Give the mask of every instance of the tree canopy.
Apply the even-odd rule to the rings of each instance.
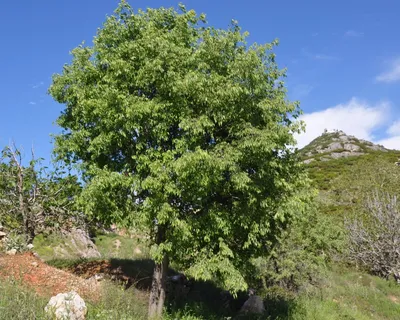
[[[101,216],[103,220],[141,228],[149,233],[152,243],[152,255],[157,263],[168,260],[189,275],[201,279],[218,281],[224,288],[234,291],[246,289],[246,272],[251,266],[250,259],[264,254],[275,242],[277,233],[289,222],[292,214],[301,213],[304,197],[297,191],[308,182],[291,147],[296,144],[292,135],[303,127],[296,119],[300,113],[297,103],[288,101],[282,78],[286,75],[276,64],[273,49],[277,41],[263,45],[246,43],[246,35],[234,20],[227,30],[209,27],[203,14],[199,15],[181,5],[179,11],[163,8],[135,12],[124,0],[98,31],[92,46],[81,45],[72,51],[72,62],[64,66],[62,73],[54,75],[49,92],[54,99],[66,107],[56,122],[64,129],[55,139],[55,152],[61,160],[80,164],[86,184],[81,201],[88,214]]]

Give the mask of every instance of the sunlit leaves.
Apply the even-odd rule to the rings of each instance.
[[[176,265],[199,278],[208,279],[215,278],[232,291],[245,288],[245,272],[251,257],[264,254],[268,244],[275,239],[275,232],[288,223],[306,197],[293,198],[306,182],[300,165],[289,148],[294,144],[293,133],[299,131],[299,124],[295,120],[299,113],[298,105],[287,101],[282,79],[285,73],[277,67],[272,49],[277,43],[247,46],[246,35],[235,22],[226,30],[216,29],[207,25],[204,17],[180,5],[180,12],[163,8],[135,12],[123,1],[114,16],[109,17],[97,34],[92,47],[81,47],[74,50],[72,63],[66,66],[62,74],[54,76],[50,94],[59,102],[65,105],[64,113],[58,118],[58,123],[65,131],[56,138],[56,153],[60,158],[82,163],[87,187],[83,194],[86,211],[104,220],[142,226],[154,238],[154,227],[163,226],[166,231],[165,239],[151,250],[154,258],[159,261],[166,253]]]

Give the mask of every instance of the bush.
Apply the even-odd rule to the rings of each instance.
[[[25,236],[20,234],[14,233],[10,233],[7,238],[5,242],[5,250],[7,251],[13,249],[17,250],[17,252],[23,252],[28,250],[27,247]]]
[[[349,252],[350,260],[357,264],[365,267],[371,272],[387,279],[392,276],[400,283],[400,253],[399,249],[400,243],[400,218],[399,207],[396,196],[375,192],[368,200],[365,207],[365,214],[361,215],[346,223],[347,228],[349,232],[350,248]]]
[[[255,281],[261,279],[263,289],[268,296],[275,295],[282,297],[306,288],[307,286],[319,283],[327,262],[331,260],[335,253],[340,253],[344,245],[344,234],[340,224],[336,223],[333,218],[319,214],[316,208],[313,208],[304,215],[296,220],[289,229],[284,232],[279,242],[270,252],[269,256],[254,261],[257,271]]]

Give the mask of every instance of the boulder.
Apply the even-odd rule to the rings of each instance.
[[[303,161],[304,164],[308,164],[316,160],[313,158],[310,159],[307,159]]]
[[[256,295],[250,295],[250,297],[245,302],[242,307],[240,311],[240,313],[245,314],[262,314],[266,311],[265,310],[264,304],[262,298]]]
[[[351,152],[356,152],[361,150],[361,147],[357,145],[351,143],[347,143],[345,144],[344,145],[344,149]]]
[[[86,319],[87,308],[83,299],[75,292],[71,291],[72,292],[58,294],[52,297],[48,303],[45,308],[45,312],[51,317],[57,320],[65,319],[72,320],[82,320]]]
[[[84,230],[80,229],[73,229],[69,232],[65,232],[64,235],[63,243],[54,248],[53,258],[73,258],[77,257],[82,258],[97,258],[102,257],[96,246],[92,241],[89,236]]]
[[[6,254],[9,255],[14,255],[18,252],[17,251],[16,249],[13,249],[6,251]]]

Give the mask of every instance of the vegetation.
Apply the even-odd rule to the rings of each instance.
[[[328,270],[321,286],[299,293],[296,299],[281,300],[279,297],[271,298],[267,301],[268,314],[266,319],[293,320],[313,320],[317,319],[338,320],[346,319],[369,320],[381,319],[386,320],[397,320],[399,315],[400,289],[396,284],[374,276],[341,267],[337,267],[332,270]],[[145,300],[132,288],[128,290],[107,283],[104,289],[105,294],[101,301],[88,303],[88,320],[95,319],[115,319],[138,320],[146,318],[147,309]],[[48,300],[38,296],[28,289],[13,282],[0,281],[0,288],[3,293],[0,297],[1,319],[22,319],[26,320],[45,319],[44,308]],[[166,313],[164,319],[169,320],[175,319],[190,320],[219,320],[225,318],[210,312],[201,314],[199,306],[189,306]]]
[[[295,296],[300,291],[308,290],[312,286],[318,286],[325,275],[330,261],[336,256],[342,253],[344,244],[344,230],[331,217],[320,215],[318,208],[311,208],[307,213],[297,218],[291,226],[281,234],[279,243],[270,251],[268,256],[256,259],[257,271],[255,274],[254,285],[258,283],[258,287],[265,295],[278,294],[286,298]]]
[[[0,163],[0,224],[13,231],[17,241],[18,235],[25,235],[25,244],[31,243],[36,235],[42,232],[52,230],[60,230],[61,224],[65,230],[70,224],[70,226],[82,223],[82,219],[76,210],[74,199],[80,192],[80,186],[75,176],[65,174],[61,166],[52,171],[48,172],[45,167],[41,164],[42,158],[36,159],[32,149],[32,158],[27,167],[22,164],[22,152],[15,145],[4,148],[1,154]]]
[[[397,282],[400,282],[400,254],[399,250],[400,236],[400,220],[399,205],[397,202],[397,197],[376,192],[372,198],[366,203],[366,213],[365,217],[359,217],[347,223],[347,227],[349,231],[350,247],[350,258],[358,264],[366,268],[371,272],[387,279],[392,275]]]
[[[288,102],[282,80],[284,73],[278,69],[272,49],[275,43],[247,47],[246,36],[234,22],[227,31],[207,26],[204,15],[199,15],[180,6],[180,14],[173,9],[150,9],[136,13],[123,0],[113,16],[109,17],[95,38],[93,47],[81,46],[73,50],[73,62],[64,67],[62,74],[55,75],[49,91],[53,98],[66,107],[56,122],[65,130],[55,138],[57,156],[68,163],[80,162],[86,185],[82,195],[82,203],[86,212],[103,220],[139,228],[150,236],[151,255],[156,261],[149,307],[149,317],[160,317],[165,299],[166,271],[170,262],[195,279],[212,280],[232,292],[247,289],[246,277],[252,274],[252,259],[266,254],[292,217],[303,212],[309,197],[307,193],[299,192],[308,181],[295,155],[290,148],[295,142],[292,134],[301,130],[301,123],[294,121],[299,115],[298,104]]]
[[[400,191],[399,151],[387,150],[355,137],[343,137],[343,132],[324,133],[301,150],[293,151],[294,134],[303,130],[298,103],[288,101],[283,81],[286,73],[278,68],[273,50],[276,43],[248,46],[246,36],[234,20],[228,30],[216,29],[208,25],[203,14],[198,15],[181,5],[179,10],[161,8],[135,12],[124,0],[99,30],[92,46],[79,46],[72,51],[72,62],[64,66],[62,73],[54,75],[49,94],[65,107],[57,122],[63,131],[55,137],[55,156],[62,164],[50,172],[34,154],[26,166],[21,151],[13,145],[2,150],[0,161],[0,228],[2,238],[1,249],[24,251],[32,242],[37,253],[51,265],[82,276],[104,275],[98,301],[87,300],[89,319],[251,319],[238,311],[248,297],[246,290],[250,287],[264,300],[267,311],[254,319],[399,319],[400,289],[400,218],[397,197]],[[44,308],[48,300],[13,279],[7,278],[0,268],[0,319],[45,319]],[[55,259],[55,250],[71,244],[54,231],[85,224],[102,258],[83,259],[73,252],[65,259]],[[349,154],[352,149],[359,155],[335,159],[330,149],[332,142],[336,142],[335,153]],[[124,229],[126,235],[104,232],[112,223]],[[174,287],[170,276],[178,275],[184,287]],[[79,177],[71,175],[65,168],[78,168]],[[350,141],[354,149],[344,147],[341,141]]]

